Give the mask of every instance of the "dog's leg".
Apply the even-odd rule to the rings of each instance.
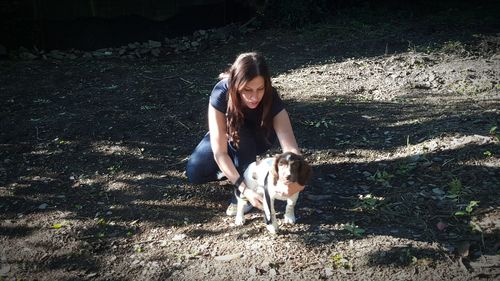
[[[286,210],[284,216],[284,223],[293,224],[296,222],[294,211],[296,203],[299,193],[297,193],[295,194],[289,198],[287,200]]]
[[[235,225],[242,225],[245,223],[244,210],[244,205],[246,204],[246,200],[239,198],[238,197],[237,204],[237,210],[235,218]]]

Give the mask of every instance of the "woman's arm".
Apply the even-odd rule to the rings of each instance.
[[[214,158],[219,167],[224,174],[231,182],[235,183],[240,176],[238,172],[228,154],[227,148],[228,138],[226,132],[226,121],[224,113],[217,110],[211,105],[209,105],[208,114],[208,119],[210,136],[211,146],[212,150],[214,154]]]
[[[292,152],[301,155],[291,124],[287,111],[284,109],[274,117],[273,122],[273,126],[278,138],[283,152]],[[282,189],[278,188],[277,192],[283,196],[290,196],[294,194],[303,190],[305,186],[303,186],[297,183],[291,183],[286,187]]]
[[[273,127],[276,133],[281,147],[283,152],[292,152],[300,155],[301,153],[298,147],[287,111],[284,109],[274,117],[273,122]]]
[[[211,105],[209,105],[208,114],[208,118],[211,146],[214,156],[214,158],[217,164],[226,177],[233,183],[236,183],[240,176],[240,175],[229,156],[227,149],[228,143],[226,119],[225,114],[217,110]],[[244,194],[253,206],[262,209],[262,199],[254,192],[246,188],[244,181],[237,188]]]

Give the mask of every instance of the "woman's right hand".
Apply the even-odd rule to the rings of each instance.
[[[263,198],[261,195],[254,191],[250,189],[245,189],[244,194],[243,194],[248,201],[255,207],[262,210],[263,209],[263,205],[262,200],[263,202]]]

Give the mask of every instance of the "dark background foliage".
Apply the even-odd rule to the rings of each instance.
[[[50,0],[46,1],[32,0],[9,1],[0,0],[0,45],[12,50],[20,47],[44,49],[66,49],[73,48],[91,50],[107,47],[113,47],[136,41],[157,40],[192,34],[195,30],[215,28],[233,23],[241,25],[251,20],[254,28],[276,27],[299,28],[312,24],[330,22],[352,15],[358,17],[361,12],[365,18],[378,18],[383,14],[413,19],[418,19],[431,13],[446,17],[451,15],[455,9],[469,9],[471,5],[480,8],[484,6],[487,17],[496,17],[495,11],[499,10],[499,1],[489,0],[473,2],[465,1],[435,1],[425,0],[403,1],[390,0],[385,1],[363,0],[260,0],[244,1],[240,0],[168,1],[118,1],[114,0],[100,1],[89,0],[67,1]]]

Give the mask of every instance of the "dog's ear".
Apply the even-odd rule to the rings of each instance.
[[[307,162],[303,157],[301,157],[299,169],[298,174],[298,183],[303,186],[305,186],[311,175],[312,170],[310,166]]]
[[[272,169],[270,169],[271,177],[272,175],[273,185],[277,186],[276,185],[279,177],[278,169],[279,167],[279,163],[281,156],[282,155],[278,154],[274,157],[274,160]]]

